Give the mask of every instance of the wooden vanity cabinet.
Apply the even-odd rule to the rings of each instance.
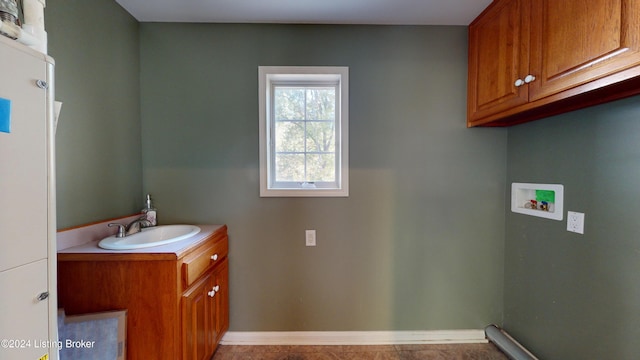
[[[467,126],[501,126],[514,124],[640,93],[640,1],[634,0],[495,0],[469,27],[468,90]]]
[[[123,253],[115,251],[84,253],[58,253],[59,304],[68,315],[123,309],[127,309],[127,359],[176,359],[191,360],[210,359],[229,324],[228,279],[228,239],[226,226],[215,227],[211,230],[204,231],[213,226],[201,226],[204,234],[198,234],[192,244],[182,249],[167,252]]]

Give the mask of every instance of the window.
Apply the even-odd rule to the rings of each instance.
[[[348,67],[266,67],[260,66],[259,71],[260,148],[260,195],[264,197],[275,196],[348,196]]]

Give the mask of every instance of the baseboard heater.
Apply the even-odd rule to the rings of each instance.
[[[485,334],[488,340],[492,342],[512,360],[540,360],[535,356],[519,343],[505,331],[499,327],[493,324],[485,327]]]

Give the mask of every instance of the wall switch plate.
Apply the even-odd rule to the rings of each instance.
[[[568,211],[567,214],[567,231],[573,232],[581,234],[584,234],[584,220],[585,214],[583,213]]]
[[[305,233],[305,240],[306,246],[316,246],[316,231],[314,230],[306,230]]]

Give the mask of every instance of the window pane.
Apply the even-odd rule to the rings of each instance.
[[[335,169],[335,87],[293,87],[279,86],[275,87],[274,104],[276,111],[275,132],[275,160],[276,164],[275,175],[277,182],[334,182],[336,178]]]
[[[276,87],[274,92],[275,114],[276,120],[301,120],[305,119],[305,88]]]
[[[306,152],[328,152],[335,153],[335,122],[325,121],[319,122],[313,121],[315,122],[307,122],[306,129]]]
[[[259,66],[259,74],[260,166],[260,196],[299,196],[320,197],[349,196],[349,171],[348,140],[349,106],[348,67],[284,66]]]
[[[304,141],[305,135],[305,122],[301,121],[277,121],[275,124],[275,146],[276,152],[305,152],[305,147]]]
[[[311,182],[321,182],[319,181],[334,182],[335,180],[335,154],[327,154],[313,155],[309,154],[311,155],[307,155],[307,177],[306,181]]]
[[[335,120],[335,88],[331,87],[327,87],[325,88],[310,88],[306,90],[307,102],[307,120]]]
[[[304,154],[275,154],[276,169],[275,180],[288,182],[286,181],[300,182],[304,181],[304,161],[305,157]]]

